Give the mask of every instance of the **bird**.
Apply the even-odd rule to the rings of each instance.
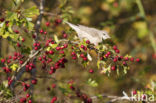
[[[69,22],[66,22],[71,28],[75,30],[80,40],[86,39],[90,41],[92,44],[97,45],[103,41],[101,40],[105,40],[110,38],[110,37],[107,32],[103,30],[99,30],[95,28],[85,26],[81,25],[78,24],[78,25],[73,24]]]

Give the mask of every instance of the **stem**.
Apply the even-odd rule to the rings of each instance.
[[[136,0],[137,5],[139,9],[141,16],[143,16],[145,19],[146,17],[145,13],[141,0]]]
[[[149,37],[151,44],[151,45],[153,48],[154,49],[154,53],[156,53],[156,44],[154,38],[154,36],[153,31],[152,33],[149,29],[149,26],[147,25],[149,25],[146,19],[146,16],[145,11],[142,4],[141,0],[136,0],[137,5],[141,15],[142,16],[145,18],[147,28],[148,28],[149,33]]]

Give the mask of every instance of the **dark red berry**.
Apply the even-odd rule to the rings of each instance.
[[[90,44],[90,41],[88,40],[85,42],[88,44]]]

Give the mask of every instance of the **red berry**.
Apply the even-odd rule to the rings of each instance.
[[[111,69],[111,70],[115,71],[116,70],[116,66],[112,66]]]
[[[51,50],[50,49],[49,54],[54,54],[54,52],[55,51]]]
[[[7,61],[8,64],[11,62],[9,58]]]
[[[124,61],[123,60],[123,65],[126,66],[127,66],[127,63]]]
[[[100,57],[100,60],[104,60],[104,57]]]
[[[32,34],[32,38],[36,38],[36,35],[34,34]]]
[[[85,57],[84,54],[80,54],[80,57],[83,58]]]
[[[39,57],[38,60],[42,61],[42,57]]]
[[[105,57],[108,58],[110,56],[107,54],[105,54]]]
[[[28,100],[28,103],[32,103],[32,100]]]
[[[94,70],[92,69],[89,70],[90,73],[94,73]]]
[[[12,56],[9,56],[9,59],[12,59]]]
[[[120,52],[118,49],[114,51],[117,53],[121,53]]]
[[[48,62],[52,62],[52,59],[50,58],[48,58]]]
[[[33,84],[37,84],[37,80],[35,79],[30,82]]]
[[[153,59],[156,59],[156,53],[155,53],[152,55]]]
[[[30,96],[30,94],[26,94],[26,97],[29,98]]]
[[[42,34],[44,32],[41,28],[40,33]]]
[[[24,42],[25,40],[25,38],[21,38],[23,39],[20,41]]]
[[[138,58],[137,57],[136,62],[140,62],[140,59]]]
[[[76,54],[74,51],[70,54],[73,56],[77,55]]]
[[[118,7],[118,3],[116,2],[114,2],[113,5],[116,9]]]
[[[37,43],[34,43],[33,46],[37,46]]]
[[[56,47],[56,50],[60,50],[61,48],[60,47]]]
[[[65,32],[63,35],[63,38],[67,38],[67,34]]]
[[[70,88],[71,90],[75,90],[75,89],[71,84]]]
[[[146,95],[143,94],[142,97],[144,99],[148,98],[146,96]]]
[[[21,98],[20,101],[20,103],[22,103],[26,102],[26,98]]]
[[[17,35],[19,32],[18,30],[14,30],[14,31]]]
[[[87,101],[87,103],[92,103],[92,99],[90,98],[88,98]]]
[[[52,101],[56,101],[57,99],[57,97],[53,97],[52,100]]]
[[[23,61],[21,60],[18,62],[21,64],[23,64]]]
[[[73,56],[72,59],[75,60],[78,58],[75,56]]]
[[[113,48],[115,50],[117,50],[118,49],[116,45],[114,45]]]
[[[37,46],[40,47],[40,43],[37,43]]]
[[[119,59],[115,58],[113,60],[114,62],[118,62],[116,61]]]
[[[21,47],[21,44],[17,42],[17,47]]]
[[[88,60],[87,57],[84,57],[83,60],[86,61]]]
[[[16,60],[18,58],[15,56],[13,56],[13,60]]]
[[[5,59],[1,59],[1,63],[4,63],[5,61]]]
[[[88,40],[85,42],[88,44],[90,44],[90,41]]]
[[[130,61],[133,62],[134,60],[133,56],[132,58],[131,56]]]
[[[124,60],[127,61],[130,59],[127,57],[125,57]]]
[[[65,49],[66,48],[68,47],[68,44],[65,44],[63,45]]]
[[[84,45],[81,45],[82,50],[84,47]]]
[[[50,22],[46,22],[46,25],[47,27],[50,26]]]
[[[47,33],[45,30],[44,34],[46,35]]]
[[[60,54],[64,54],[64,51],[60,51]]]
[[[60,19],[56,19],[55,22],[57,24],[59,24],[63,21]]]
[[[112,53],[109,51],[106,53],[109,55]]]
[[[38,47],[33,48],[36,50],[38,50]]]
[[[55,88],[56,86],[56,84],[52,84],[52,88]]]
[[[134,90],[132,91],[133,95],[136,95],[138,93],[136,92],[138,91]]]
[[[0,18],[0,20],[2,23],[5,19],[4,18]]]

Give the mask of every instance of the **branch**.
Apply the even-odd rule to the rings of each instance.
[[[108,102],[111,103],[122,100],[129,100],[130,102],[131,99],[124,96],[121,97],[117,96],[110,96],[105,94],[101,94],[100,97],[106,98],[112,99]],[[94,99],[98,99],[99,97],[97,96],[94,96],[90,98]]]
[[[36,40],[38,39],[37,34],[39,33],[39,29],[41,24],[42,18],[44,12],[44,8],[45,0],[41,0],[39,8],[40,14],[37,19],[35,27],[35,32],[34,34],[36,37],[35,41]]]
[[[34,3],[38,6],[39,6],[39,4],[37,0],[33,0]]]
[[[41,0],[40,2],[39,9],[40,12],[38,13],[40,13],[37,19],[35,26],[35,33],[34,34],[36,37],[33,42],[36,42],[38,39],[38,35],[41,24],[42,18],[44,12],[44,8],[45,0]],[[32,75],[31,79],[33,80],[35,78],[36,74],[36,69],[32,69],[34,70],[31,70],[31,77]],[[31,96],[33,93],[33,84],[31,84],[30,87],[31,90],[30,91]],[[35,65],[36,61],[36,58],[34,58],[33,62]],[[36,5],[38,5],[37,3]]]
[[[20,78],[23,74],[25,71],[25,67],[28,62],[37,55],[44,49],[42,48],[40,49],[34,53],[33,54],[31,53],[26,61],[17,69],[16,73],[12,78],[13,81],[12,82],[10,86],[10,87],[13,92],[14,88],[15,82],[20,79]]]
[[[60,16],[60,15],[56,13],[57,14],[49,12],[44,12],[44,15],[55,16]]]
[[[135,101],[136,99],[135,95],[134,97],[132,96],[130,97],[127,95],[128,94],[123,91],[123,96],[112,96],[105,94],[101,94],[100,97],[107,98],[112,99],[106,103],[111,103],[119,101],[127,100],[128,101]],[[99,97],[100,96],[93,96],[90,98],[94,99],[98,99]]]

